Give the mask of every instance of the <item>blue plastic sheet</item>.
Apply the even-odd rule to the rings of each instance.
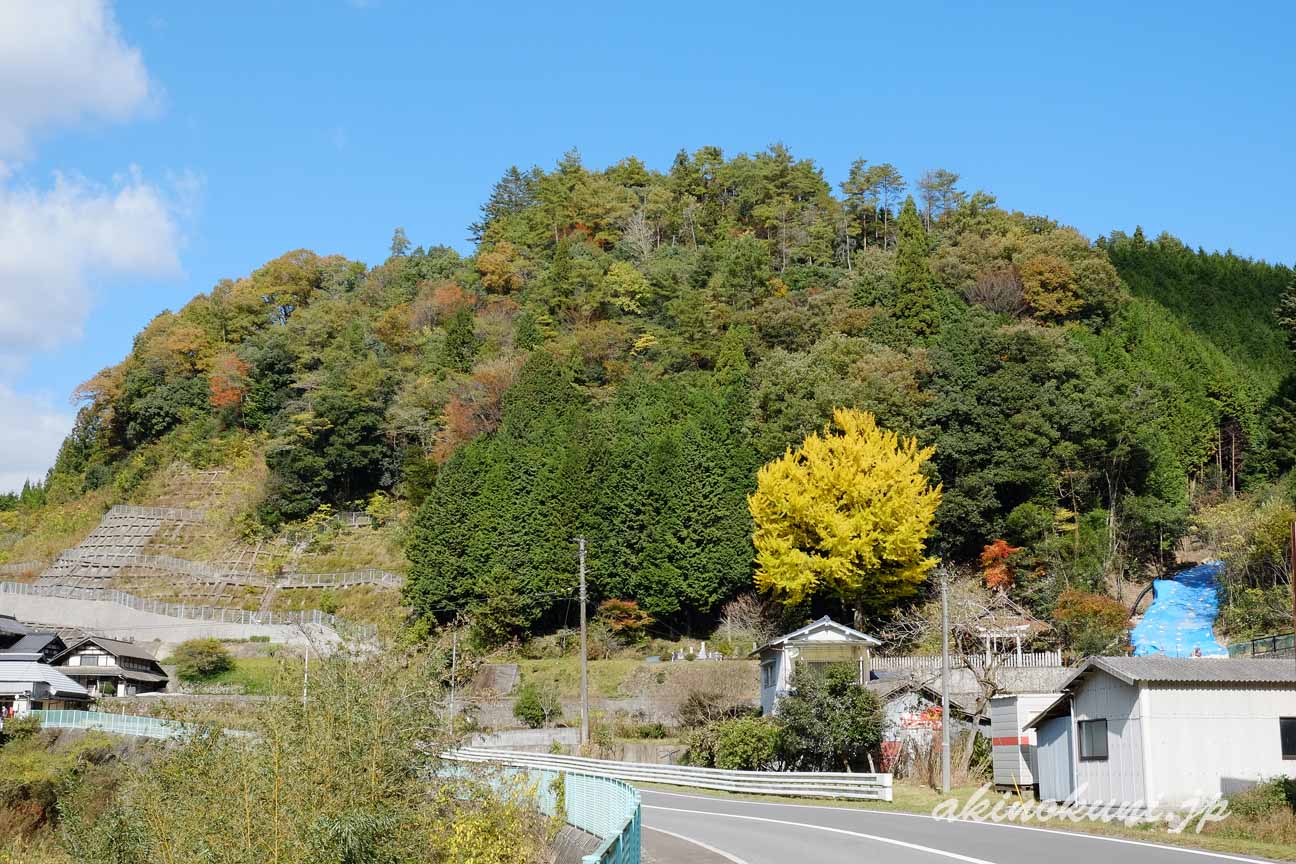
[[[1227,651],[1214,639],[1213,628],[1219,606],[1217,577],[1224,571],[1222,562],[1208,562],[1178,573],[1175,580],[1154,580],[1154,600],[1132,632],[1131,639],[1135,656],[1159,654],[1172,657],[1191,657],[1199,649],[1201,656],[1227,656]]]

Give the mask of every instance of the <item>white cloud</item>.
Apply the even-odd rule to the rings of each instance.
[[[104,0],[6,0],[0,3],[0,157],[22,158],[30,154],[33,135],[43,129],[71,125],[89,117],[117,121],[128,119],[149,102],[150,81],[139,52],[123,42],[111,9]]]
[[[92,278],[107,276],[163,276],[179,273],[180,232],[167,196],[134,171],[108,188],[85,181],[56,174],[53,186],[45,190],[0,184],[0,355],[57,347],[79,338],[93,299],[90,285]]]
[[[0,491],[19,491],[26,480],[43,481],[47,469],[53,464],[62,440],[71,429],[75,417],[69,410],[56,408],[51,400],[17,393],[7,385],[0,384]]]
[[[106,278],[167,276],[179,273],[180,221],[189,219],[201,193],[201,183],[193,174],[169,175],[165,187],[146,181],[136,167],[104,184],[57,172],[50,182],[35,183],[21,173],[21,162],[32,157],[41,135],[91,122],[124,122],[153,102],[155,91],[139,51],[123,40],[109,0],[0,0],[0,490],[18,488],[26,479],[42,479],[74,419],[70,410],[56,408],[47,397],[24,394],[11,385],[33,362],[37,353],[77,343],[96,297],[92,286]]]

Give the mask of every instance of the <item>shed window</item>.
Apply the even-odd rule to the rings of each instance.
[[[1107,720],[1083,720],[1078,722],[1080,759],[1100,761],[1108,759],[1107,730]]]
[[[762,674],[762,688],[768,688],[775,686],[776,674],[776,664],[771,661],[762,664],[761,668]]]
[[[1283,760],[1296,760],[1296,717],[1279,717],[1282,755]]]

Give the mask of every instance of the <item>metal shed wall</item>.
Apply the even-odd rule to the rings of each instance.
[[[1074,789],[1074,755],[1071,738],[1072,720],[1068,714],[1047,720],[1038,727],[1037,768],[1036,774],[1039,798],[1043,800],[1064,801],[1070,797]]]
[[[1118,801],[1125,802],[1146,801],[1144,778],[1144,747],[1139,689],[1104,673],[1087,676],[1074,693],[1071,703],[1072,719],[1071,737],[1075,751],[1075,776],[1078,800],[1083,803]],[[1076,729],[1078,721],[1104,718],[1107,722],[1108,757],[1104,760],[1084,760],[1079,758],[1079,740]]]
[[[1023,725],[1059,698],[1059,693],[1042,694],[1016,694],[993,697],[990,701],[993,775],[997,786],[1033,786],[1035,782],[1037,740],[1035,730],[1023,730]]]
[[[1293,774],[1296,763],[1282,758],[1278,717],[1296,717],[1296,684],[1276,685],[1212,683],[1152,683],[1143,687],[1143,704],[1148,730],[1147,786],[1149,798],[1163,804],[1174,805],[1205,796],[1234,794],[1260,778]]]

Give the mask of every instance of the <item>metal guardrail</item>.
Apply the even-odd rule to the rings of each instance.
[[[1264,657],[1296,650],[1296,634],[1287,634],[1263,637],[1239,643],[1230,644],[1227,649],[1230,657]]]
[[[874,773],[744,771],[624,762],[470,747],[458,749],[443,755],[447,758],[465,762],[488,762],[516,767],[563,771],[575,771],[632,782],[647,782],[685,787],[769,795],[824,797],[863,800],[892,801],[893,779],[892,774]]]
[[[341,633],[353,634],[360,638],[373,638],[377,632],[376,626],[350,622],[319,610],[279,611],[255,611],[187,604],[175,604],[144,598],[114,589],[97,589],[0,581],[0,594],[13,594],[116,603],[139,611],[188,620],[241,625],[279,625],[294,626],[315,625],[327,627]]]
[[[536,806],[545,815],[562,817],[566,823],[599,838],[602,842],[596,851],[582,857],[583,864],[641,864],[641,794],[628,784],[607,776],[558,769],[503,765],[496,776],[487,778],[497,787],[505,786],[499,780],[523,780],[526,792],[533,798]],[[459,764],[458,769],[466,768],[468,763],[486,761],[459,757],[455,752],[442,757]],[[506,784],[516,791],[517,783]]]

